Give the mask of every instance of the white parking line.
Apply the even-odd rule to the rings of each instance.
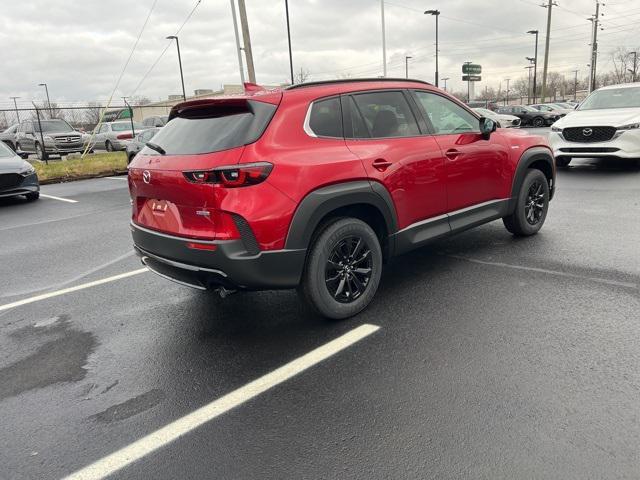
[[[127,181],[128,179],[129,178],[125,175],[117,177],[110,177],[112,176],[106,177],[102,177],[106,179],[116,180],[120,180]]]
[[[64,202],[73,203],[78,203],[78,201],[70,199],[63,198],[55,196],[43,194],[44,193],[40,193],[40,196],[43,197],[50,199],[52,199]]]
[[[62,480],[85,480],[102,479],[151,453],[234,408],[252,399],[273,387],[282,383],[315,365],[336,354],[377,331],[381,327],[374,325],[364,324],[261,377],[192,412],[121,449],[70,475]]]
[[[87,283],[35,296],[0,306],[0,311],[2,311],[28,304],[59,296],[111,282],[126,278],[146,272],[148,268],[139,269]]]

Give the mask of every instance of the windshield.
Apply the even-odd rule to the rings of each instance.
[[[129,131],[131,130],[131,122],[122,122],[118,123],[113,123],[112,126],[112,131],[116,132]],[[137,122],[133,122],[133,125],[135,129],[144,129],[143,125]]]
[[[0,142],[0,158],[14,157],[16,155],[15,154],[4,142]]]
[[[626,88],[616,88],[599,90],[594,92],[579,106],[578,110],[590,110],[616,108],[640,108],[640,87],[630,87]]]
[[[44,120],[39,122],[35,121],[33,123],[35,131],[40,132],[71,132],[75,130],[64,120]],[[42,130],[39,129],[41,124]]]

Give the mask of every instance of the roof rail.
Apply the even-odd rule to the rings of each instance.
[[[422,80],[402,78],[388,78],[357,78],[339,79],[320,81],[315,81],[292,85],[285,88],[285,90],[324,85],[338,84],[343,83],[368,82],[397,82],[401,81],[406,82],[415,82],[433,86],[432,84]]]

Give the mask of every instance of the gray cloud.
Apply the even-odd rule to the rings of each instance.
[[[0,79],[0,106],[8,106],[11,94],[21,96],[23,102],[42,99],[43,92],[38,83],[47,81],[53,101],[62,103],[105,99],[110,94],[153,0],[72,0],[31,0],[20,2],[2,1],[0,24],[0,57],[4,72]],[[436,2],[417,0],[390,0],[386,4],[387,39],[389,76],[404,76],[404,57],[411,54],[410,76],[432,81],[434,68],[434,19],[421,13],[428,8],[440,8],[440,73],[452,78],[448,85],[461,90],[460,65],[467,59],[484,65],[483,84],[495,86],[504,79],[525,76],[526,57],[533,55],[533,37],[524,33],[531,28],[541,31],[540,60],[541,66],[546,16],[546,10],[538,6],[536,0],[449,0]],[[377,76],[381,74],[380,5],[378,0],[290,0],[291,25],[295,68],[308,70],[314,80],[341,76]],[[224,83],[239,83],[229,0],[204,0],[180,35],[187,89],[218,88]],[[247,0],[247,4],[258,82],[268,84],[286,82],[289,74],[283,1]],[[586,75],[589,52],[590,23],[586,19],[594,9],[593,0],[562,0],[554,11],[550,63],[551,69],[565,73],[578,68]],[[116,95],[129,95],[167,44],[166,36],[174,33],[194,5],[195,0],[159,0]],[[640,20],[640,7],[635,0],[616,0],[604,8],[599,64],[602,69],[611,69],[610,54],[617,46],[635,46],[634,23]],[[180,92],[176,53],[173,44],[136,93],[155,100]]]

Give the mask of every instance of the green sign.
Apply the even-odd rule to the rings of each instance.
[[[475,64],[471,64],[467,63],[462,65],[462,73],[466,75],[479,75],[482,73],[482,69],[481,65]]]
[[[462,78],[462,80],[466,82],[466,81],[475,82],[481,81],[481,76],[479,75],[463,75]]]

